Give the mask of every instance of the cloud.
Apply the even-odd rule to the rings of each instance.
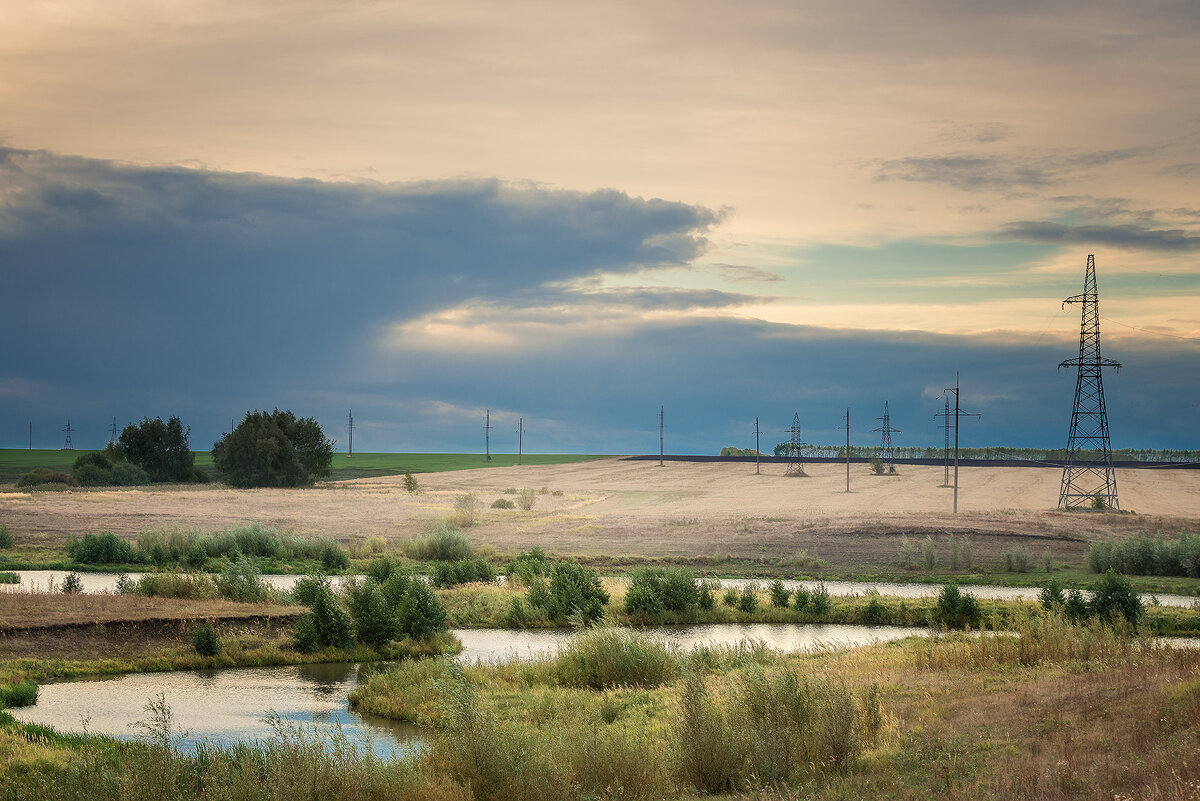
[[[728,281],[739,282],[776,282],[784,280],[783,276],[776,273],[753,266],[721,263],[717,263],[707,266],[711,271]]]
[[[1156,229],[1135,225],[1081,225],[1075,226],[1047,221],[1017,221],[1002,226],[997,238],[1005,240],[1053,244],[1083,244],[1128,249],[1174,252],[1186,252],[1200,248],[1200,236],[1178,229]]]
[[[1039,188],[1062,182],[1067,178],[1092,169],[1135,158],[1146,153],[1144,148],[1076,152],[1030,157],[964,154],[956,155],[909,157],[879,162],[874,181],[878,183],[896,180],[910,182],[940,184],[966,191],[1003,189]]]

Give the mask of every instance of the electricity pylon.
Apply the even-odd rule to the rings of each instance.
[[[883,463],[887,473],[896,473],[894,461],[894,449],[891,434],[903,432],[901,430],[892,428],[890,424],[890,414],[887,401],[885,400],[884,416],[875,419],[882,421],[881,427],[871,431],[881,433],[880,458]]]
[[[1106,367],[1121,369],[1121,363],[1101,357],[1097,280],[1093,255],[1088,255],[1085,272],[1084,293],[1063,300],[1063,307],[1070,303],[1080,303],[1082,307],[1079,357],[1060,362],[1059,368],[1074,366],[1078,368],[1075,395],[1060,493],[1059,509],[1120,509],[1113,465],[1101,371]]]
[[[797,411],[794,415],[792,426],[784,432],[791,434],[788,450],[789,461],[785,475],[803,477],[807,476],[803,468],[803,451],[809,446],[802,441],[800,423]]]

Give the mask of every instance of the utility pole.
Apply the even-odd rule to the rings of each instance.
[[[660,420],[660,458],[659,467],[664,466],[664,439],[665,417],[665,406],[660,406],[660,412],[659,416]]]
[[[518,459],[518,465],[522,465],[523,455],[523,418],[519,418],[518,432],[519,436]]]
[[[1070,303],[1082,303],[1079,357],[1060,362],[1059,368],[1077,366],[1077,380],[1059,503],[1059,509],[1119,509],[1102,380],[1102,368],[1122,368],[1119,362],[1101,357],[1097,283],[1093,255],[1088,255],[1085,271],[1084,293],[1063,300],[1063,307]]]
[[[944,394],[944,411],[935,413],[934,418],[940,417],[943,418],[940,426],[944,431],[944,476],[943,487],[950,487],[950,481],[949,475],[950,465],[950,421],[949,394]]]
[[[65,443],[63,449],[66,450],[73,450],[72,439],[72,428],[70,420],[69,418],[67,423],[63,430],[65,433]]]
[[[845,413],[846,449],[846,492],[850,493],[850,466],[851,462],[850,449],[850,411],[848,406]]]
[[[956,371],[956,385],[952,388],[947,388],[943,391],[948,393],[953,392],[955,397],[954,412],[954,471],[953,494],[953,511],[956,515],[958,509],[958,495],[959,453],[959,421],[961,416],[971,416],[979,418],[979,414],[963,412],[960,405],[960,396],[959,375]]]
[[[760,475],[760,459],[761,455],[760,448],[760,432],[759,419],[756,415],[755,422],[756,445],[755,449],[756,459],[756,475]]]
[[[491,461],[490,450],[490,432],[491,428],[490,421],[490,409],[485,411],[485,461],[489,462]]]
[[[32,423],[30,420],[29,427],[29,450],[32,450]]]
[[[353,458],[353,440],[354,422],[351,408],[348,415],[348,451],[347,458]]]
[[[109,429],[110,437],[108,443],[110,447],[115,445],[117,435],[117,431],[116,418],[114,417],[111,425]]]

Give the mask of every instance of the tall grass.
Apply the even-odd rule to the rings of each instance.
[[[652,688],[660,686],[677,676],[681,659],[677,652],[661,640],[630,629],[610,626],[601,626],[573,636],[554,661],[554,675],[557,682],[565,686],[598,689],[626,686]]]
[[[1200,577],[1200,535],[1183,533],[1176,539],[1167,539],[1161,535],[1152,538],[1145,535],[1124,539],[1095,542],[1090,545],[1087,555],[1088,565],[1092,572],[1103,573],[1110,569],[1120,573],[1135,575],[1181,576]]]
[[[8,686],[0,686],[0,709],[30,706],[36,703],[38,694],[38,687],[36,683],[28,679]]]
[[[474,547],[469,539],[458,529],[443,521],[438,521],[434,528],[426,534],[410,539],[403,547],[406,556],[413,559],[420,560],[457,561],[471,558],[474,552]]]

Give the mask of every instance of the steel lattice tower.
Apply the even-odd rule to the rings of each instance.
[[[890,424],[890,415],[887,401],[885,401],[884,415],[876,419],[882,421],[882,426],[872,431],[881,433],[880,458],[884,464],[888,473],[895,473],[894,450],[891,434],[896,433],[902,433],[901,430],[892,428]]]
[[[1062,304],[1081,303],[1082,310],[1079,357],[1060,362],[1059,368],[1074,366],[1078,368],[1075,395],[1060,493],[1059,508],[1064,510],[1086,508],[1119,508],[1102,381],[1102,368],[1109,367],[1120,369],[1121,363],[1101,357],[1097,283],[1093,256],[1088,254],[1083,293],[1066,299]]]
[[[789,461],[785,475],[803,477],[807,475],[804,470],[802,457],[804,449],[809,446],[801,440],[801,428],[797,411],[794,415],[792,426],[784,432],[791,434],[788,450]]]

